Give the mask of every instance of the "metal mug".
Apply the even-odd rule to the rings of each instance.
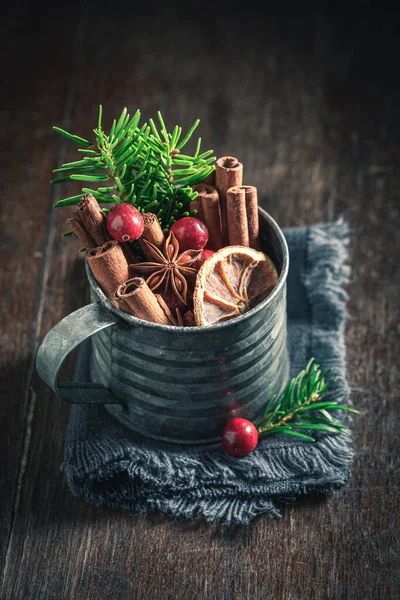
[[[289,374],[289,361],[286,343],[286,282],[289,265],[288,249],[283,233],[272,217],[260,207],[260,248],[273,259],[279,274],[278,283],[269,296],[253,309],[234,319],[209,327],[173,327],[146,322],[114,308],[96,283],[86,261],[86,273],[90,285],[92,303],[77,310],[60,321],[45,337],[37,353],[36,366],[39,376],[63,399],[71,403],[103,404],[108,412],[135,432],[162,442],[198,445],[215,443],[219,438],[221,429],[229,419],[238,416],[254,421],[258,418],[267,399],[281,391],[287,382]],[[57,382],[58,372],[66,356],[83,341],[92,336],[91,382]]]

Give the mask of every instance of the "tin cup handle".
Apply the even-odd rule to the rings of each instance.
[[[77,310],[63,319],[48,332],[38,350],[36,358],[36,369],[39,375],[56,394],[62,399],[72,403],[85,404],[118,404],[119,402],[104,385],[87,382],[58,382],[58,374],[61,366],[67,355],[86,339],[101,330],[115,325],[118,319],[112,313],[99,303],[92,303]]]

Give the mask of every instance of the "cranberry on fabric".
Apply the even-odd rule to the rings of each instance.
[[[230,455],[237,458],[246,456],[247,455],[254,450],[258,443],[258,432],[254,424],[246,419],[240,418],[232,418],[225,426],[222,432],[221,437],[223,449]]]

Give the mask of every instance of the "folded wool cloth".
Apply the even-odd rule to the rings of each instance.
[[[272,435],[262,439],[254,452],[242,459],[231,458],[220,449],[212,450],[158,449],[148,440],[140,439],[111,417],[102,406],[74,405],[71,410],[62,468],[72,493],[97,506],[120,508],[139,513],[155,510],[177,517],[193,518],[202,517],[208,521],[229,524],[248,524],[258,515],[280,516],[279,505],[304,494],[330,495],[349,479],[352,456],[350,432],[339,435],[322,433],[315,443],[284,435]],[[312,356],[323,369],[332,368],[336,381],[332,392],[336,401],[347,403],[350,394],[345,374],[345,352],[344,333],[347,294],[344,288],[348,282],[350,269],[347,263],[348,226],[342,219],[334,223],[284,230],[290,253],[290,270],[288,280],[288,335],[292,377],[302,370]],[[90,343],[82,346],[75,379],[83,381],[88,378],[90,351]]]

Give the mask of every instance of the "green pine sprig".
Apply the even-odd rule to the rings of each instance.
[[[93,130],[95,142],[92,142],[54,126],[55,131],[67,139],[79,145],[80,159],[63,165],[54,171],[59,177],[51,181],[52,185],[73,181],[89,183],[92,187],[82,187],[82,194],[61,199],[53,206],[58,207],[76,205],[85,194],[92,193],[99,203],[115,203],[128,202],[135,206],[142,212],[152,212],[156,214],[165,230],[178,218],[190,215],[187,204],[197,196],[192,187],[207,177],[214,169],[215,158],[211,149],[200,154],[201,138],[197,141],[194,155],[185,154],[181,152],[191,138],[199,123],[198,119],[184,136],[181,127],[176,126],[170,134],[165,125],[162,115],[158,111],[158,125],[151,119],[139,128],[140,114],[139,109],[131,118],[125,107],[118,120],[114,120],[108,135],[104,130],[102,124],[102,107],[100,106],[97,127]],[[99,184],[95,189],[92,184]]]
[[[346,425],[334,417],[331,413],[335,411],[347,411],[356,413],[360,411],[346,405],[342,405],[332,400],[324,400],[323,396],[333,382],[327,380],[327,376],[330,371],[323,373],[319,365],[315,363],[316,359],[312,358],[305,369],[289,382],[283,393],[279,397],[273,396],[267,402],[257,426],[259,438],[270,434],[285,434],[315,442],[315,438],[302,431],[321,431],[339,434],[347,429]]]

